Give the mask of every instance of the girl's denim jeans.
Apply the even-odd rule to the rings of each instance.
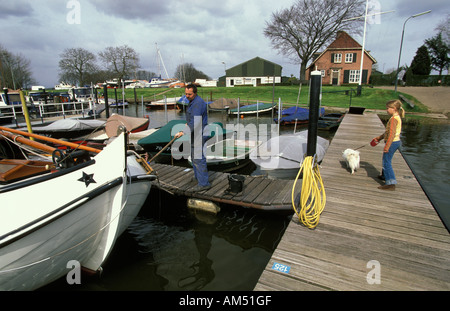
[[[383,153],[382,161],[383,173],[385,179],[385,183],[386,185],[397,184],[396,178],[392,167],[392,160],[393,156],[397,149],[399,149],[401,145],[401,141],[392,142],[392,143],[387,153]]]

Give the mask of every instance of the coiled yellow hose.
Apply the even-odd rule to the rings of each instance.
[[[324,209],[326,202],[326,197],[325,190],[318,166],[315,162],[313,156],[307,156],[303,161],[293,185],[291,196],[293,208],[299,219],[306,227],[313,229],[318,225],[321,213]],[[302,171],[303,171],[302,186],[300,199],[299,210],[296,208],[294,200],[294,192],[297,181],[299,178]]]

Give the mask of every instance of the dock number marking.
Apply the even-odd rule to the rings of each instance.
[[[281,264],[274,262],[274,265],[273,263],[272,269],[285,273],[289,273],[291,267],[286,265]]]

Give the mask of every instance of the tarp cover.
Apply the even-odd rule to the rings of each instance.
[[[289,107],[291,108],[284,109],[281,114],[282,116],[280,121],[291,122],[296,120],[300,121],[304,121],[309,120],[309,108],[297,107]],[[322,106],[319,111],[319,117],[323,116],[325,114],[325,110]],[[275,121],[279,121],[276,118]]]
[[[284,169],[299,168],[307,151],[308,130],[293,134],[283,135],[272,138],[262,144],[251,152],[250,155],[251,160],[257,165],[264,169]],[[329,141],[319,136],[318,135],[316,149],[317,161],[321,161],[323,158],[329,145]]]
[[[59,132],[63,131],[70,132],[75,131],[90,130],[94,130],[102,128],[105,124],[105,121],[88,119],[73,119],[67,118],[69,119],[63,119],[55,121],[48,125],[44,126],[34,127],[33,131],[37,133],[42,132]]]
[[[108,137],[113,137],[118,135],[117,131],[118,127],[122,125],[125,126],[127,131],[131,132],[140,127],[146,124],[148,124],[149,120],[148,118],[142,118],[126,116],[121,115],[117,114],[112,114],[107,120],[105,127],[105,130]]]

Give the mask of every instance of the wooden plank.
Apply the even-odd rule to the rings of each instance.
[[[384,126],[375,114],[366,113],[362,115],[346,115],[337,131],[322,163],[320,170],[325,186],[327,202],[319,224],[314,230],[308,229],[299,222],[296,214],[292,219],[257,284],[254,290],[450,290],[450,236],[400,153],[396,153],[393,160],[393,165],[398,181],[396,191],[389,192],[376,189],[381,183],[377,177],[381,168],[382,147],[362,147],[361,152],[361,167],[353,176],[349,172],[341,154],[347,148],[357,148],[383,132]],[[373,260],[380,263],[381,271],[380,284],[369,284],[367,277],[370,270],[366,266]],[[271,269],[274,262],[285,264],[291,267],[289,274],[277,272]]]

